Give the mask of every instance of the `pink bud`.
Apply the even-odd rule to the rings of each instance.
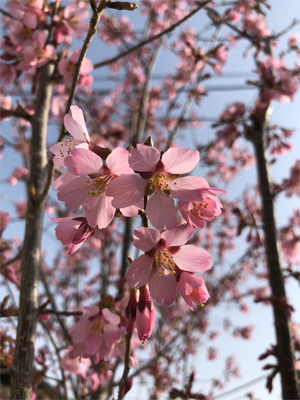
[[[147,285],[140,288],[140,297],[139,302],[137,307],[136,318],[137,329],[139,338],[143,344],[150,337],[154,329],[155,325],[155,310],[154,305],[150,297],[149,290]]]

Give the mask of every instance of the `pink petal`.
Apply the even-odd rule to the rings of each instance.
[[[132,217],[137,215],[139,210],[144,208],[144,203],[142,200],[136,205],[135,205],[123,208],[120,208],[121,213],[125,216],[128,217]]]
[[[37,26],[37,17],[35,13],[32,13],[29,12],[25,13],[23,20],[24,25],[28,28],[34,30]]]
[[[32,37],[35,42],[39,48],[40,47],[42,49],[44,47],[48,37],[48,32],[46,33],[45,31],[37,30],[35,32],[34,30]]]
[[[158,243],[161,238],[160,232],[158,230],[150,228],[142,227],[138,227],[137,230],[134,230],[134,236],[133,245],[137,248],[145,252],[156,248]]]
[[[176,295],[176,279],[174,275],[161,275],[156,272],[154,272],[151,277],[149,284],[149,288],[151,295],[156,302],[160,304],[164,300],[165,304],[170,305],[174,302]]]
[[[57,190],[61,187],[68,183],[77,178],[78,177],[72,174],[68,171],[67,171],[64,173],[53,182],[53,187]]]
[[[160,154],[158,150],[152,147],[147,146],[142,144],[137,144],[137,149],[133,148],[130,153],[129,160],[129,164],[131,168],[135,171],[142,172],[154,171],[155,168],[160,158]]]
[[[119,147],[115,149],[114,149],[107,158],[106,161],[107,165],[110,170],[114,175],[118,176],[122,174],[132,174],[134,173],[132,169],[130,167],[128,161],[129,154],[128,150],[127,150],[123,148]]]
[[[88,149],[88,144],[75,139],[66,139],[62,142],[57,143],[50,147],[50,151],[55,154],[54,160],[53,160],[55,165],[59,168],[61,168],[65,167],[64,160],[67,157],[71,155],[71,150],[79,146],[81,147],[79,148],[84,148]]]
[[[51,218],[51,221],[59,224],[55,229],[57,239],[59,240],[65,245],[72,242],[75,234],[76,234],[78,228],[82,222],[83,221],[77,221],[73,219],[69,218]]]
[[[90,329],[89,327],[90,325],[90,321],[86,319],[85,319],[78,321],[72,328],[72,338],[75,344],[76,343],[82,343],[90,333]]]
[[[80,140],[84,142],[89,142],[89,137],[82,112],[83,111],[76,106],[72,106],[71,109],[71,115],[70,113],[64,116],[64,125],[67,131],[76,139]],[[61,73],[64,73],[63,69],[64,69],[62,64],[61,69],[62,67]],[[60,63],[62,63],[63,59]]]
[[[141,201],[144,197],[145,192],[148,182],[142,178],[138,175],[134,174],[128,175],[122,175],[112,180],[108,185],[106,192],[107,196],[113,197],[112,205],[117,208],[124,208],[135,204]]]
[[[168,182],[169,187],[171,196],[185,202],[194,201],[198,199],[201,194],[202,196],[201,190],[205,188],[205,191],[209,186],[207,181],[203,178],[192,176],[185,176],[187,177],[182,177]]]
[[[86,126],[83,113],[81,109],[78,106],[74,105],[75,106],[71,106],[70,109],[71,115],[74,121],[81,127],[83,133],[83,137],[82,140],[85,141],[90,142],[89,135]]]
[[[100,335],[92,334],[90,333],[86,339],[83,344],[84,346],[84,348],[87,353],[87,354],[91,355],[95,354],[101,345],[103,341],[101,334]]]
[[[96,316],[99,312],[99,307],[97,306],[85,306],[83,309],[83,314],[81,315],[81,319],[85,318],[86,319],[90,318],[91,317]]]
[[[90,199],[90,197],[87,193],[88,189],[87,188],[87,177],[77,177],[70,182],[60,187],[57,194],[58,199],[65,202],[66,207],[70,209],[79,209],[86,205]],[[92,226],[96,226],[91,224],[90,224]]]
[[[115,214],[115,209],[111,203],[111,199],[104,194],[102,196],[98,197],[89,203],[87,209],[86,216],[89,226],[96,226],[100,229],[106,228],[112,220]]]
[[[166,244],[168,247],[175,246],[181,246],[185,244],[190,238],[194,231],[194,227],[188,224],[183,224],[173,229],[162,232],[161,237],[165,240]]]
[[[180,269],[191,272],[206,271],[212,267],[212,263],[208,260],[212,258],[212,257],[209,253],[202,249],[196,247],[192,245],[186,245],[181,247],[177,252],[173,254],[174,261]]]
[[[117,315],[111,312],[108,308],[104,308],[103,310],[102,308],[102,314],[106,320],[112,324],[117,325],[121,322],[120,317]]]
[[[101,168],[103,164],[102,159],[97,155],[91,151],[86,149],[78,148],[74,148],[76,149],[71,150],[71,156],[65,157],[65,165],[72,174],[77,175],[87,175],[91,174],[98,173]]]
[[[125,276],[129,281],[129,285],[133,288],[137,286],[143,286],[147,283],[148,283],[151,272],[150,268],[151,268],[153,262],[153,258],[145,254],[143,254],[132,262],[129,268],[126,272]]]
[[[160,192],[155,192],[149,200],[146,207],[146,211],[150,221],[155,228],[159,230],[163,230],[165,226],[169,229],[175,228],[177,224],[177,214],[173,199],[168,195],[164,195]]]
[[[114,344],[115,343],[120,340],[121,336],[121,331],[119,327],[117,325],[113,324],[109,324],[104,327],[103,339],[108,346],[113,346]]]
[[[164,166],[165,171],[172,174],[180,174],[187,173],[193,170],[198,163],[200,158],[198,150],[191,150],[187,148],[171,148],[163,154],[162,159]]]
[[[186,302],[191,310],[193,310],[191,293],[193,293],[194,288],[196,289],[202,286],[206,289],[204,281],[200,276],[192,273],[186,272],[181,272],[179,281],[176,283],[176,287],[178,291]],[[202,299],[205,303],[207,299],[205,295]],[[201,301],[200,298],[199,301]]]
[[[82,65],[80,71],[81,74],[87,74],[92,71],[93,71],[94,67],[92,61],[89,59],[85,58],[82,63]]]
[[[154,329],[155,325],[155,307],[154,309],[150,311],[146,306],[143,311],[142,313],[137,307],[137,316],[136,321],[137,329],[139,340],[144,340],[145,338],[149,338]]]

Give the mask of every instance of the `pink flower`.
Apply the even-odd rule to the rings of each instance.
[[[179,279],[176,284],[176,288],[188,305],[192,311],[193,309],[192,303],[193,302],[201,306],[207,301],[210,297],[203,278],[196,274],[188,272],[181,272]]]
[[[75,8],[79,6],[72,5],[68,5],[64,10],[64,16],[65,20],[64,22],[68,29],[68,34],[73,36],[74,34],[77,39],[81,39],[82,35],[86,34],[88,30],[89,26],[89,22],[85,21],[89,16],[89,13],[87,9],[86,9],[81,8],[77,9]]]
[[[129,166],[128,161],[128,151],[120,147],[112,151],[106,160],[106,165],[103,165],[102,159],[97,155],[91,151],[83,148],[76,148],[71,151],[71,155],[65,159],[65,165],[69,170],[59,178],[61,184],[58,189],[58,199],[64,201],[68,209],[80,209],[87,204],[87,209],[86,216],[88,224],[93,227],[98,226],[99,229],[106,228],[112,220],[114,216],[116,208],[112,205],[112,199],[106,195],[107,184],[117,176],[123,173],[132,174],[127,176],[135,175]],[[123,216],[132,216],[137,215],[138,209],[143,207],[142,201],[129,207],[120,208]]]
[[[168,305],[172,304],[175,299],[176,293],[176,283],[180,277],[182,271],[192,272],[204,271],[211,268],[212,263],[208,260],[212,258],[210,254],[204,250],[191,245],[183,245],[188,241],[194,230],[192,226],[185,224],[174,229],[165,231],[161,233],[157,229],[139,227],[134,233],[134,246],[146,253],[135,260],[131,264],[125,275],[131,287],[143,286],[149,284],[151,296],[160,304],[163,300]]]
[[[64,120],[64,124],[66,129],[74,139],[67,138],[63,141],[56,144],[50,147],[50,151],[55,154],[53,161],[55,165],[59,168],[63,168],[65,166],[64,163],[65,158],[71,154],[71,150],[77,147],[84,148],[88,149],[90,141],[89,135],[86,126],[82,110],[77,106],[71,106],[69,114],[65,115]]]
[[[8,225],[10,221],[10,213],[6,212],[0,211],[0,235],[2,235],[2,234]]]
[[[66,250],[68,250],[70,255],[77,251],[86,240],[97,231],[95,227],[93,228],[88,225],[86,218],[82,217],[76,218],[52,218],[51,221],[59,224],[55,229],[57,239],[61,241],[63,245],[66,245]]]
[[[100,361],[106,361],[114,347],[116,342],[120,340],[121,336],[121,332],[118,325],[120,322],[120,317],[114,314],[106,308],[100,310],[98,306],[88,306],[84,308],[83,313],[79,321],[75,324],[71,330],[72,339],[75,345],[70,354],[71,359],[79,356],[86,358],[93,356],[94,363],[96,364]]]
[[[126,325],[126,329],[127,333],[132,333],[134,330],[136,323],[136,315],[137,307],[139,299],[139,291],[136,289],[131,289],[130,296],[128,303],[125,309]]]
[[[79,57],[80,49],[74,51],[72,55],[67,59],[65,58],[59,62],[58,67],[59,72],[64,76],[66,86],[70,87],[71,85],[75,68],[75,65]],[[85,79],[86,75],[94,69],[93,64],[89,59],[85,58],[82,63],[79,78],[78,85],[83,85],[83,83],[88,84],[92,84],[94,78]]]
[[[155,310],[154,305],[150,297],[148,286],[147,284],[146,286],[140,287],[140,296],[136,314],[136,320],[137,330],[139,338],[142,342],[144,344],[146,340],[150,337],[154,329],[155,325]]]
[[[79,362],[79,357],[75,358],[71,358],[70,355],[72,348],[70,348],[72,347],[68,348],[65,354],[61,360],[59,366],[61,368],[72,373],[80,376],[84,379],[86,379],[86,376],[85,371],[81,364]],[[90,364],[90,360],[85,360],[88,361]]]
[[[135,175],[127,175],[123,174],[110,183],[107,190],[107,196],[113,196],[112,205],[116,207],[126,207],[136,203],[148,195],[153,194],[148,201],[146,211],[150,221],[155,228],[159,230],[163,230],[165,226],[169,229],[175,228],[177,224],[177,215],[175,206],[172,197],[184,201],[190,201],[197,200],[203,187],[209,187],[206,181],[202,178],[191,176],[183,177],[179,178],[180,174],[190,172],[197,164],[199,160],[199,155],[198,151],[185,148],[171,148],[161,156],[157,149],[144,145],[138,144],[136,149],[133,148],[129,156],[129,164],[134,171],[138,172],[141,176]]]
[[[202,228],[206,225],[206,221],[210,221],[214,220],[216,216],[219,216],[222,212],[222,204],[216,196],[209,194],[203,194],[201,201],[187,202],[179,202],[178,207],[184,219],[191,225],[195,227]]]

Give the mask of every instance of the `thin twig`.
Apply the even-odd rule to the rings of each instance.
[[[104,11],[106,7],[106,0],[101,0],[100,5],[96,9],[95,2],[91,0],[90,3],[93,10],[93,14],[91,18],[88,32],[83,44],[79,57],[76,63],[70,91],[64,114],[68,114],[75,95],[76,88],[80,73],[81,66],[93,37],[97,31],[97,26]],[[54,167],[53,158],[53,154],[49,160],[49,167],[46,186],[41,196],[40,201],[43,201],[47,196],[51,187],[53,178]],[[63,122],[62,122],[59,136],[57,142],[60,142],[64,137],[66,133],[65,127]]]
[[[14,109],[9,109],[0,108],[0,111],[1,117],[5,118],[6,117],[10,117],[21,118],[27,121],[32,122],[32,117],[30,114],[22,113],[24,112],[19,112]]]
[[[5,268],[10,265],[16,261],[19,261],[17,260],[21,259],[21,252],[16,255],[16,256],[4,263],[2,263],[1,267],[1,271]]]
[[[125,354],[124,369],[122,377],[119,384],[119,391],[118,400],[122,400],[124,397],[124,391],[130,368],[130,361],[131,345],[131,341],[132,333],[128,333],[125,335],[126,341],[126,349]]]
[[[184,17],[184,18],[172,25],[168,28],[158,34],[151,37],[141,42],[137,45],[127,50],[112,58],[105,61],[99,62],[101,63],[94,64],[94,69],[100,68],[115,62],[131,53],[152,42],[171,32],[183,23],[194,15],[201,9],[205,7],[211,0],[209,0],[200,5],[190,13]]]

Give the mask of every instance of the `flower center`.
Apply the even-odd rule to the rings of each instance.
[[[62,158],[67,156],[71,154],[71,150],[81,143],[81,141],[80,140],[72,139],[67,139],[61,142],[61,148],[59,149],[59,153]]]
[[[89,188],[89,192],[88,190],[87,194],[92,196],[93,197],[97,197],[95,196],[101,197],[105,192],[108,184],[112,178],[110,175],[107,175],[103,177],[99,177],[91,180],[89,178],[87,181],[88,184],[85,186]]]
[[[154,192],[161,191],[162,191],[163,194],[165,190],[166,191],[170,189],[169,188],[167,181],[167,177],[163,172],[162,174],[161,172],[156,174],[148,181],[150,185],[150,189],[156,191]]]
[[[157,268],[159,276],[160,275],[173,275],[176,273],[175,270],[175,264],[173,260],[173,256],[169,253],[169,251],[164,248],[164,249],[161,248],[156,251],[156,253],[153,265]]]
[[[98,318],[97,318],[93,320],[89,326],[89,327],[91,334],[97,335],[97,336],[101,337],[103,333],[104,328],[102,324],[100,319]]]
[[[193,212],[195,216],[203,216],[206,211],[206,210],[209,205],[208,201],[211,199],[208,197],[207,197],[205,202],[204,198],[201,202],[197,203],[192,203],[193,207]]]

